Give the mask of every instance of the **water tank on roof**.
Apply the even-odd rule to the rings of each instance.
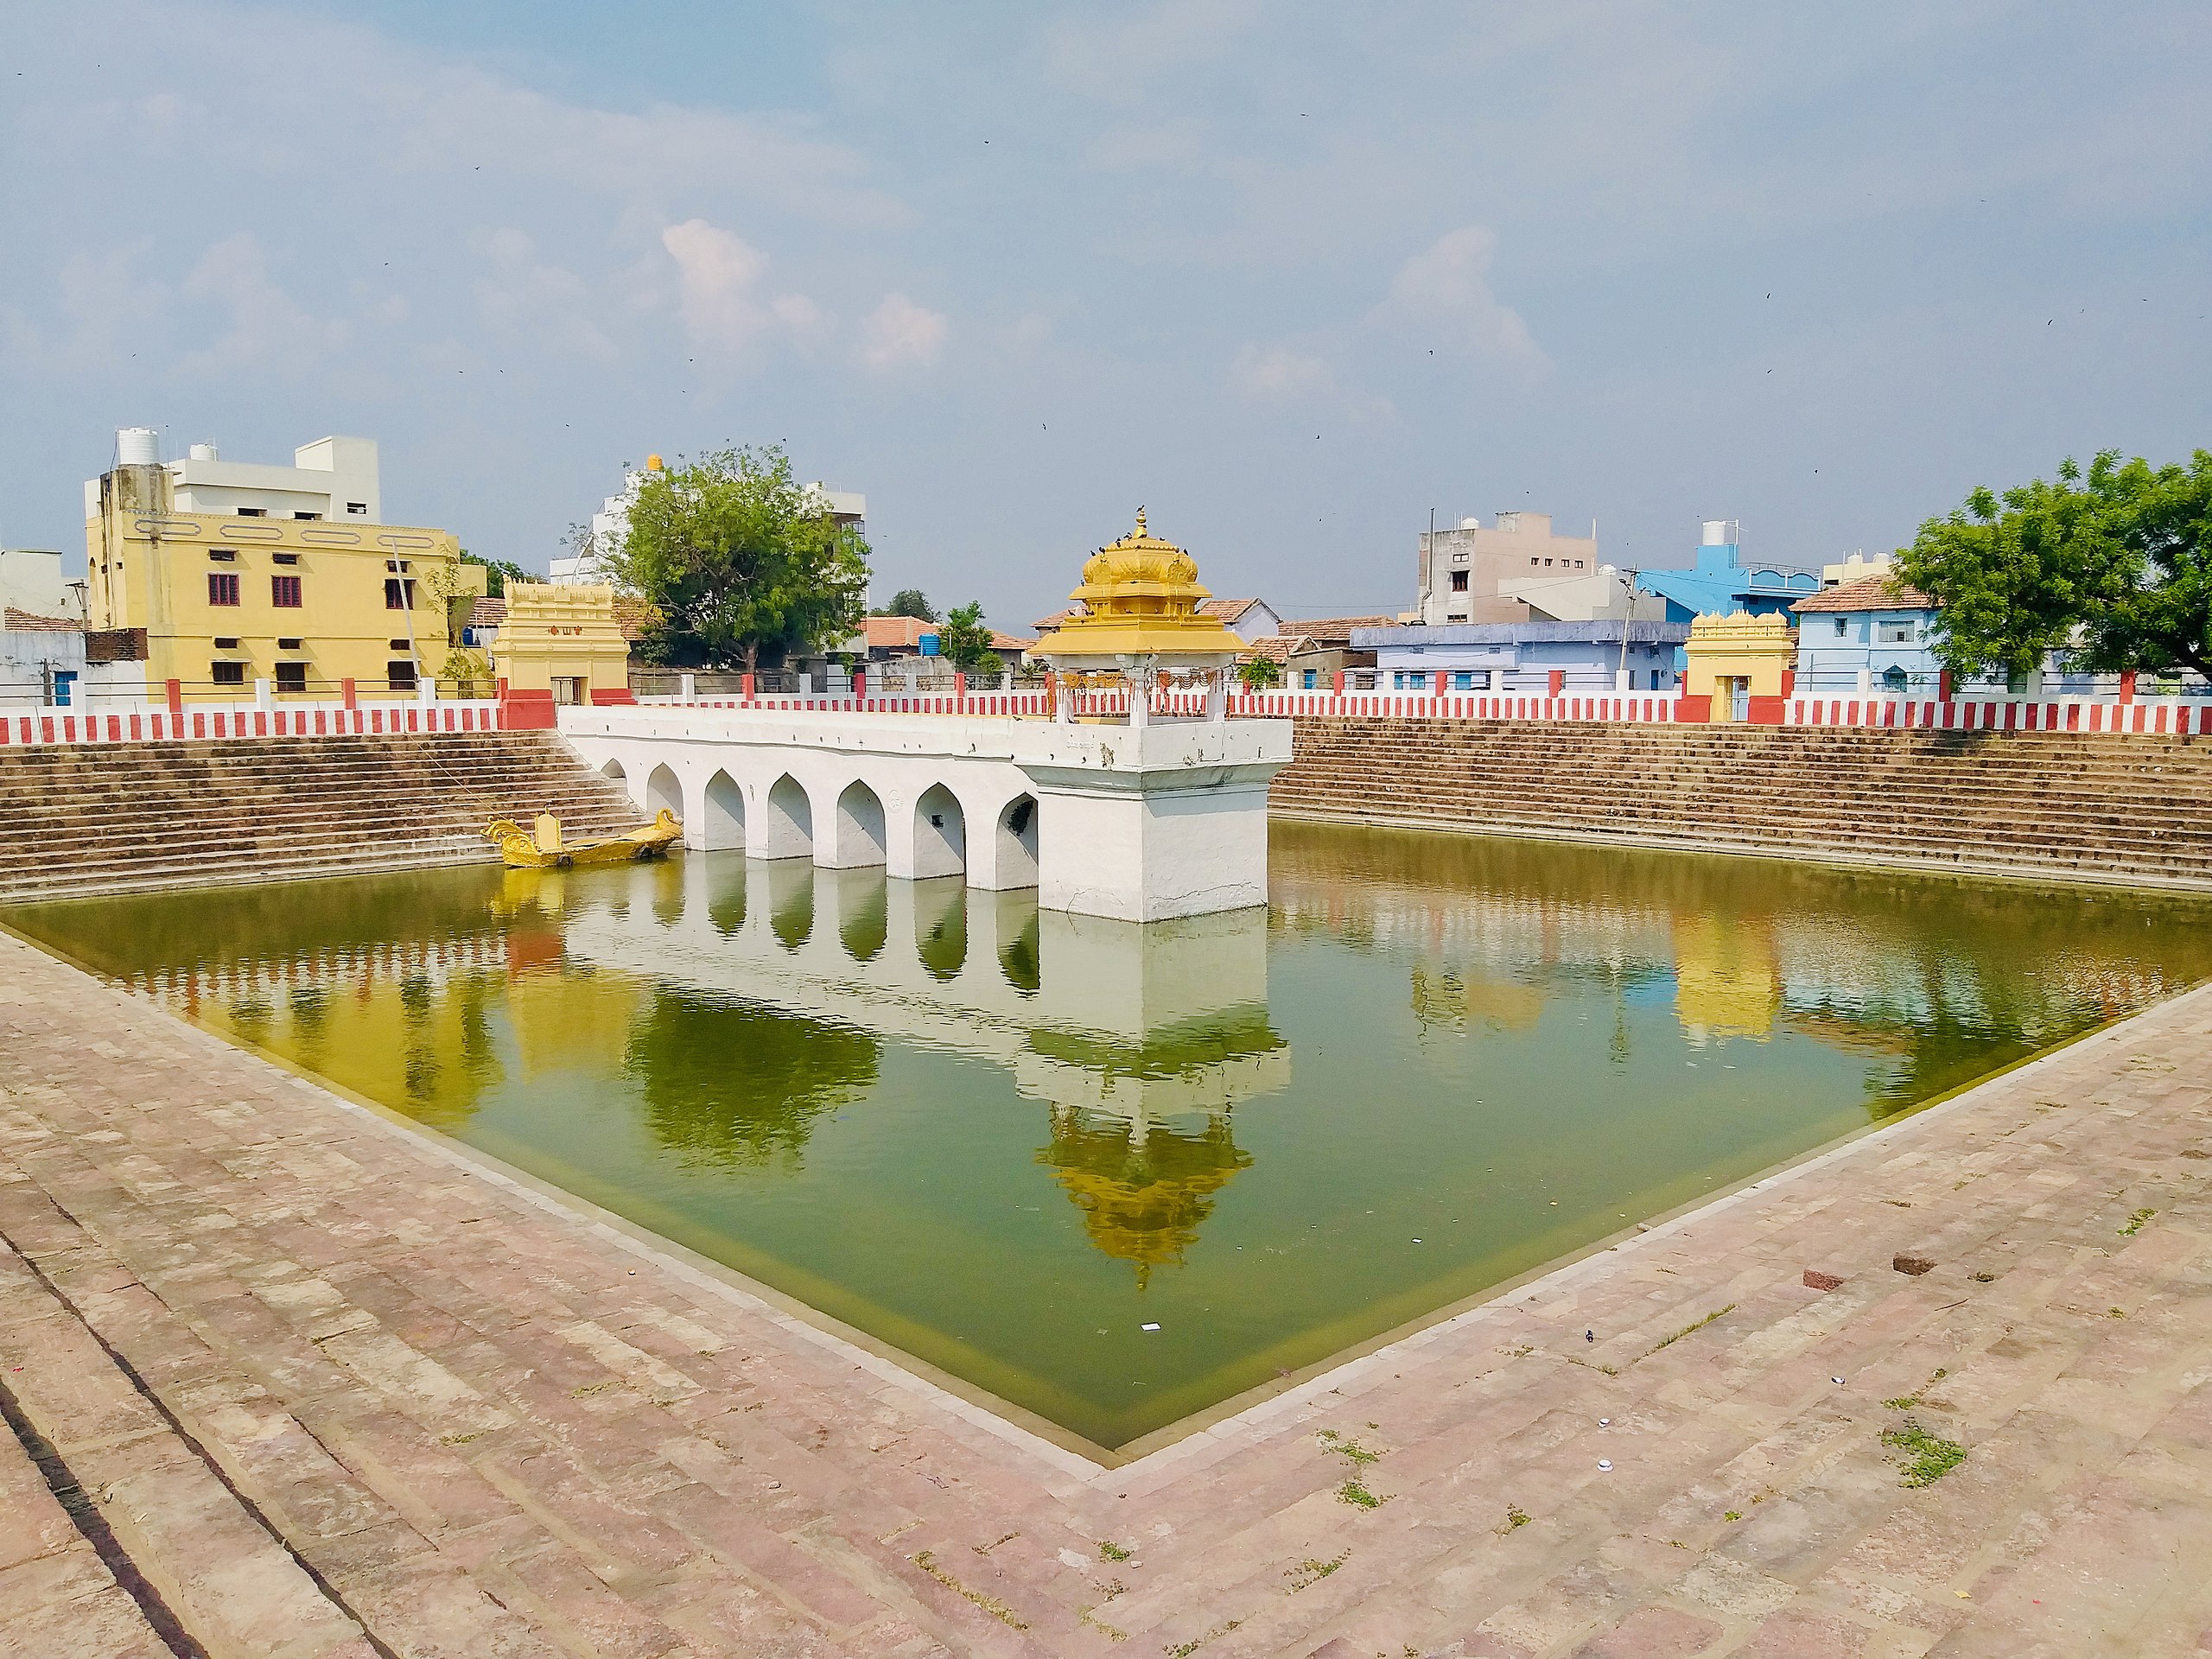
[[[155,465],[159,463],[159,435],[156,429],[144,427],[118,429],[117,435],[118,464],[126,466]]]
[[[218,446],[212,442],[196,442],[189,447],[189,458],[194,461],[214,461],[219,459]]]
[[[1463,530],[1475,530],[1480,527],[1478,518],[1470,517],[1462,518],[1459,527]]]
[[[1702,524],[1701,544],[1707,546],[1734,545],[1738,540],[1738,521],[1726,520],[1704,521]]]

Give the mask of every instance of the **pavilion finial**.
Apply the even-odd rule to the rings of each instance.
[[[1135,520],[1135,535],[1141,538],[1147,534],[1145,508],[1141,505],[1136,512]]]

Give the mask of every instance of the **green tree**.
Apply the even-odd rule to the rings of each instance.
[[[938,628],[940,654],[964,672],[998,672],[1000,663],[992,649],[993,631],[984,623],[980,601],[974,601],[950,611]]]
[[[460,553],[461,563],[483,567],[486,571],[486,595],[492,597],[503,597],[507,582],[530,582],[541,579],[511,562],[483,558],[464,549]]]
[[[1256,655],[1247,658],[1236,665],[1238,677],[1246,688],[1253,690],[1268,689],[1279,685],[1282,679],[1282,668],[1269,658]]]
[[[1978,487],[1958,511],[1923,523],[1912,546],[1900,552],[1899,574],[1940,605],[1935,653],[1954,673],[2026,675],[2055,652],[2072,665],[2092,671],[2143,671],[2168,674],[2185,666],[2212,677],[2212,455],[2200,449],[2189,462],[2157,468],[2139,458],[2122,464],[2116,451],[2100,452],[2085,474],[2070,458],[2059,467],[2056,481],[2037,480],[2002,493]]]
[[[902,589],[894,594],[888,606],[873,613],[877,615],[906,617],[934,623],[939,620],[938,614],[920,589]]]
[[[750,672],[791,652],[819,650],[853,633],[861,620],[869,547],[855,529],[837,523],[823,505],[799,486],[780,447],[713,451],[647,476],[630,512],[628,531],[618,545],[601,550],[617,582],[645,598],[658,613],[645,637],[645,653],[658,662],[690,665],[740,664]]]

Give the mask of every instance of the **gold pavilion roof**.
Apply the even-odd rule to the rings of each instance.
[[[1039,642],[1038,653],[1057,662],[1066,658],[1090,664],[1124,658],[1146,658],[1212,665],[1225,662],[1243,650],[1243,642],[1217,618],[1203,613],[1200,607],[1211,593],[1198,582],[1197,564],[1186,550],[1149,534],[1142,508],[1138,509],[1135,531],[1095,552],[1084,566],[1082,585],[1071,594],[1084,612],[1067,618]]]

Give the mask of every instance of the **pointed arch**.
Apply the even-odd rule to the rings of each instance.
[[[912,876],[918,880],[963,873],[966,867],[965,814],[957,798],[943,784],[933,784],[918,798],[912,816],[912,832],[913,838]]]
[[[766,808],[757,849],[758,857],[772,860],[810,856],[813,851],[813,826],[811,804],[804,788],[789,773],[785,773],[773,783],[766,796]]]
[[[711,851],[745,848],[746,842],[746,805],[743,790],[726,771],[717,771],[708,783],[704,791],[694,844],[701,850]]]

